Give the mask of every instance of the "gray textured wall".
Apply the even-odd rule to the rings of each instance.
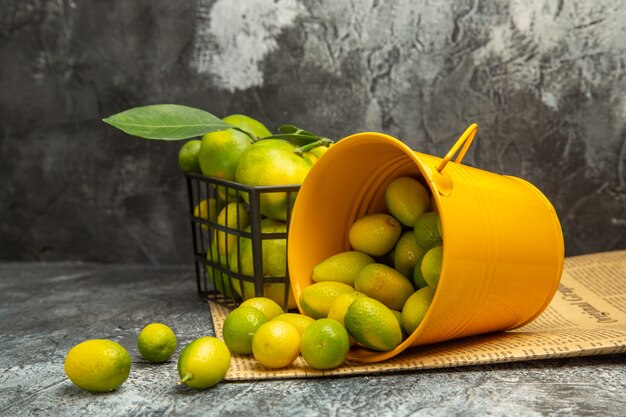
[[[623,1],[603,0],[418,1],[270,0],[173,2],[169,0],[55,0],[3,0],[0,16],[0,259],[172,263],[191,263],[191,246],[183,179],[176,164],[177,143],[159,143],[131,138],[103,124],[100,119],[133,106],[166,102],[198,106],[221,117],[238,111],[258,118],[271,127],[290,122],[336,139],[363,130],[381,131],[400,138],[416,150],[441,156],[470,122],[480,123],[479,136],[465,161],[484,169],[523,177],[536,185],[553,201],[562,222],[568,255],[626,247],[626,100],[625,96],[626,18]]]

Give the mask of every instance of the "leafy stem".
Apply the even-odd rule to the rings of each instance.
[[[294,153],[301,155],[305,152],[306,152],[319,146],[327,146],[332,145],[333,141],[327,138],[319,138],[319,139],[306,145],[300,146],[294,150]]]
[[[198,137],[211,132],[233,129],[246,134],[253,143],[265,139],[278,139],[287,140],[298,147],[294,152],[299,154],[320,145],[327,145],[333,143],[331,139],[319,136],[290,124],[286,124],[279,127],[279,133],[261,138],[241,128],[228,123],[206,111],[191,107],[173,104],[158,104],[132,108],[103,119],[103,121],[131,135],[147,139],[168,140],[180,140]]]
[[[300,155],[303,153],[320,145],[327,146],[333,143],[333,140],[326,137],[319,136],[291,124],[286,124],[279,127],[279,133],[263,138],[261,139],[278,139],[287,140],[298,147],[293,152]]]

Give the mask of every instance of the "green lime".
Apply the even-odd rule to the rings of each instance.
[[[312,166],[308,160],[295,153],[296,146],[284,140],[276,139],[264,139],[256,142],[246,149],[242,154],[236,168],[236,181],[247,185],[256,186],[301,185]],[[288,211],[292,208],[296,197],[296,191],[289,194],[282,192],[274,192],[272,193],[264,193],[260,195],[261,213],[269,218],[277,220],[286,220]],[[249,196],[245,194],[244,199],[248,202]]]
[[[422,288],[412,294],[406,302],[402,310],[402,326],[407,333],[412,334],[422,321],[428,310],[432,301],[435,291],[429,286]]]
[[[441,272],[443,256],[443,248],[441,244],[428,250],[424,255],[421,264],[421,271],[425,281],[426,281],[431,288],[436,288],[438,284]]]
[[[355,292],[354,288],[346,284],[332,281],[325,281],[323,282],[315,283],[303,289],[300,296],[300,306],[305,314],[315,319],[326,318],[335,299],[341,295],[346,293]]]
[[[201,141],[196,139],[188,141],[182,145],[179,151],[178,156],[178,162],[181,169],[186,172],[202,173],[200,166],[198,157],[200,150],[201,145]]]
[[[339,295],[333,302],[328,313],[327,318],[335,320],[345,327],[344,319],[348,309],[354,300],[360,297],[365,297],[365,294],[361,293],[357,291],[352,291]]]
[[[220,340],[214,337],[206,336],[194,340],[186,346],[180,353],[177,365],[179,375],[181,379],[180,382],[192,388],[199,389],[203,389],[211,387],[223,380],[230,367],[231,359],[230,353],[226,345]]]
[[[226,345],[231,352],[242,355],[246,355],[252,353],[252,338],[257,329],[263,324],[268,321],[267,317],[257,308],[245,306],[240,306],[229,313],[223,324],[223,338]]]
[[[163,363],[170,359],[176,349],[177,343],[176,336],[169,326],[159,323],[152,323],[143,328],[138,337],[137,343],[138,349],[142,357],[147,360],[154,363]]]
[[[344,318],[345,326],[348,332],[361,344],[372,349],[379,351],[390,351],[400,344],[402,340],[402,331],[397,319],[393,311],[380,302],[370,297],[359,297],[352,302]]]
[[[233,202],[226,205],[219,213],[216,220],[217,224],[231,230],[225,231],[216,230],[215,238],[217,242],[217,246],[220,256],[224,257],[228,257],[234,252],[236,247],[237,237],[232,231],[246,229],[250,223],[250,217],[246,207],[241,203]]]
[[[330,319],[336,320],[338,322],[345,328],[345,316],[349,307],[355,299],[361,297],[365,297],[365,294],[355,291],[346,293],[339,296],[334,300],[331,306],[327,316]],[[349,335],[350,346],[356,344],[356,339]]]
[[[201,200],[194,208],[194,217],[210,221],[216,222],[218,214],[221,209],[220,206],[220,202],[216,198],[210,197],[210,198]],[[208,225],[204,224],[201,224],[201,228],[204,230],[208,230]]]
[[[235,179],[235,171],[241,155],[251,144],[251,140],[249,136],[239,131],[232,129],[212,132],[205,134],[202,138],[202,142],[198,157],[200,167],[203,174],[209,176],[234,181]]]
[[[428,192],[424,186],[414,178],[403,176],[395,179],[388,185],[385,191],[385,203],[390,213],[399,221],[404,225],[408,227],[413,227],[418,217],[422,214],[430,210],[430,197]]]
[[[414,275],[414,269],[417,264],[420,257],[423,252],[423,250],[416,242],[413,231],[410,230],[403,233],[396,244],[393,256],[393,267],[409,279]]]
[[[386,254],[391,251],[399,238],[402,230],[402,226],[393,216],[383,213],[371,213],[355,221],[350,228],[349,233],[349,240],[351,245],[354,250],[365,253],[372,256],[381,256]]]
[[[274,277],[281,278],[286,282],[287,272],[287,254],[286,239],[276,238],[268,239],[262,238],[262,271],[255,271],[253,260],[253,239],[242,237],[239,246],[239,250],[233,250],[229,260],[230,270],[249,277],[254,277],[256,272],[261,272],[263,277]],[[263,296],[272,300],[281,306],[291,309],[296,307],[292,291],[288,284],[276,282],[263,284]],[[261,222],[261,233],[287,233],[287,222],[264,218]],[[242,281],[243,298],[248,299],[256,296],[255,283],[250,281]],[[252,227],[247,227],[246,231],[250,232]]]
[[[332,281],[341,282],[352,286],[362,267],[375,262],[373,258],[364,253],[356,251],[346,251],[331,256],[323,260],[313,268],[312,277],[313,282]]]
[[[404,340],[408,335],[404,328],[403,327],[402,319],[402,315],[401,311],[393,310],[392,311],[398,322],[402,331],[402,339]]]
[[[206,268],[208,281],[212,284],[214,289],[219,293],[224,295],[230,299],[235,300],[241,300],[241,281],[234,277],[230,276],[214,266],[219,265],[228,271],[228,259],[226,256],[218,254],[217,245],[217,241],[213,240],[206,257],[207,261],[213,264],[207,263]]]
[[[419,247],[424,249],[428,249],[438,244],[442,243],[441,222],[439,212],[431,211],[421,215],[417,220],[414,227],[415,240]]]
[[[412,283],[403,275],[395,269],[383,264],[377,263],[373,263],[363,267],[354,283],[354,287],[357,291],[362,293],[381,302],[392,310],[400,310],[406,300],[414,291]]]
[[[424,278],[421,267],[422,262],[423,258],[427,251],[423,251],[419,258],[415,267],[413,271],[413,275],[412,279],[414,285],[417,289],[426,287],[429,285]]]
[[[350,348],[349,336],[345,328],[338,321],[327,318],[317,320],[304,331],[301,342],[300,350],[305,361],[312,367],[316,369],[331,369],[340,365],[345,359]]]

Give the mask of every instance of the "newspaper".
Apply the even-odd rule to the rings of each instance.
[[[541,316],[531,323],[519,329],[469,337],[426,346],[413,347],[390,359],[379,363],[369,364],[345,362],[337,368],[324,371],[313,369],[299,356],[291,367],[272,370],[267,370],[250,356],[233,355],[230,369],[225,380],[251,380],[351,375],[452,367],[554,358],[611,354],[626,352],[626,250],[621,250],[566,258],[563,275],[558,290],[549,306]],[[216,336],[222,339],[222,324],[229,310],[221,305],[210,303]]]

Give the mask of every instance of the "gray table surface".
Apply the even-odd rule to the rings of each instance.
[[[103,265],[79,263],[0,263],[0,415],[15,416],[50,415],[122,415],[327,416],[448,416],[452,415],[529,416],[549,415],[560,416],[626,416],[626,355],[551,360],[364,376],[222,383],[208,390],[198,391],[177,384],[176,357],[161,366],[143,361],[136,348],[136,338],[142,327],[151,322],[162,322],[171,326],[178,335],[178,352],[187,343],[197,337],[214,334],[208,305],[196,295],[194,272],[191,267],[160,267],[133,265]],[[129,349],[133,362],[129,378],[116,392],[93,395],[78,389],[64,376],[63,365],[65,355],[72,346],[88,338],[111,338]]]

